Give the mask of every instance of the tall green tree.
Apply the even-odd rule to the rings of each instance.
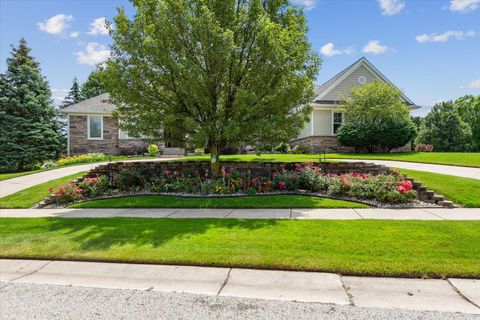
[[[472,133],[472,139],[470,147],[471,151],[480,151],[480,96],[467,95],[456,100],[455,101],[455,105],[460,116],[463,121],[469,125]]]
[[[22,38],[19,43],[18,47],[12,47],[11,55],[7,60],[7,69],[5,73],[0,75],[0,169],[26,169],[42,161],[55,158],[61,150],[61,140],[60,127],[57,117],[58,111],[54,108],[48,83],[42,75],[38,63],[30,54],[30,49],[27,45],[26,41]]]
[[[89,75],[86,81],[82,84],[80,92],[81,98],[83,100],[91,98],[97,96],[106,92],[105,78],[105,71],[102,66],[98,66],[97,69],[93,70]]]
[[[337,134],[339,141],[346,146],[352,147],[359,151],[364,150],[371,152],[381,151],[388,152],[395,148],[403,146],[413,139],[415,131],[415,127],[409,115],[409,110],[404,104],[401,99],[401,94],[399,90],[389,84],[379,81],[375,81],[359,87],[353,87],[351,90],[351,97],[345,100],[345,116],[346,122],[339,130]]]
[[[80,86],[76,77],[75,77],[73,81],[72,85],[68,93],[64,99],[60,107],[60,108],[64,108],[73,104],[75,104],[81,101],[82,101],[82,96],[80,90]]]
[[[123,120],[125,130],[135,135],[161,137],[163,132],[179,127],[183,129],[189,143],[199,147],[207,147],[211,154],[211,171],[215,176],[220,172],[219,156],[221,147],[242,142],[253,144],[270,139],[276,133],[283,132],[284,136],[293,137],[298,134],[310,111],[308,104],[313,97],[313,84],[320,62],[318,55],[312,49],[307,37],[307,26],[303,11],[290,4],[288,0],[131,0],[137,11],[132,20],[121,7],[114,20],[116,28],[109,28],[114,41],[107,69],[110,97],[118,107],[118,117]]]
[[[469,125],[462,120],[456,109],[455,104],[451,101],[436,104],[425,118],[421,126],[415,143],[432,144],[434,151],[456,152],[460,152],[469,150],[472,137],[472,133]]]

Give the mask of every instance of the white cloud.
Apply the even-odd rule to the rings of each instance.
[[[73,31],[75,32],[72,32],[68,35],[72,38],[76,38],[78,37],[80,33],[77,31]]]
[[[480,0],[451,0],[450,3],[449,9],[454,12],[465,13],[469,12],[474,11],[479,8],[480,2]]]
[[[75,54],[77,57],[77,61],[82,64],[95,65],[103,62],[107,60],[110,56],[110,51],[105,46],[100,44],[96,42],[88,42],[85,47],[85,51],[76,52]]]
[[[389,16],[397,14],[401,12],[405,7],[405,2],[402,0],[377,0],[382,10],[382,15],[386,15]]]
[[[50,34],[61,34],[70,26],[70,22],[74,19],[72,15],[58,14],[42,22],[37,23],[38,26],[40,30],[44,31]]]
[[[310,10],[314,8],[316,4],[316,0],[294,0],[294,2],[302,6],[307,10]]]
[[[469,88],[472,89],[480,89],[480,78],[475,80],[474,80],[470,82],[470,83],[465,86],[460,86],[461,89]]]
[[[430,34],[424,34],[426,33],[416,36],[416,38],[417,42],[421,43],[432,42],[445,42],[449,40],[450,38],[454,38],[458,40],[463,40],[468,37],[472,37],[475,36],[475,32],[472,30],[464,32],[465,31],[447,31],[441,34],[434,33]]]
[[[344,49],[339,49],[334,47],[336,46],[332,43],[328,43],[323,46],[322,46],[320,50],[321,54],[327,57],[332,57],[338,55],[348,54],[352,54],[354,51],[355,50],[351,47],[348,47]]]
[[[108,30],[106,27],[106,19],[105,17],[101,17],[96,19],[90,24],[90,29],[88,33],[90,35],[96,36],[99,35],[106,35],[108,34]]]
[[[377,55],[379,54],[383,54],[389,51],[392,51],[392,49],[385,45],[381,44],[382,43],[378,40],[371,40],[364,46],[362,51],[365,53],[369,53]]]

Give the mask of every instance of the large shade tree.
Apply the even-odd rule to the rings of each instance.
[[[82,85],[80,91],[80,99],[85,100],[97,96],[106,92],[105,77],[105,71],[103,66],[99,65],[97,68],[90,73],[86,81]]]
[[[12,48],[11,56],[7,60],[7,69],[4,74],[0,74],[0,169],[4,170],[27,169],[38,163],[48,159],[53,159],[57,157],[62,147],[62,137],[58,120],[58,113],[53,104],[51,93],[48,83],[42,75],[39,64],[30,54],[30,49],[25,40],[21,39],[17,47]]]
[[[306,20],[302,11],[284,0],[131,0],[137,11],[131,20],[121,7],[114,20],[115,26],[109,30],[113,38],[112,55],[107,68],[111,100],[118,105],[118,115],[128,133],[160,138],[163,133],[180,128],[185,134],[187,141],[198,147],[207,147],[211,154],[211,168],[214,175],[219,173],[219,150],[227,144],[233,145],[242,142],[253,144],[270,140],[272,136],[293,137],[299,132],[310,111],[308,105],[313,95],[313,82],[319,66],[320,60],[308,41]]]

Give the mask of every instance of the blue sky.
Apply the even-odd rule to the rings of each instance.
[[[324,59],[317,82],[322,83],[362,56],[366,57],[417,104],[425,107],[415,113],[424,115],[436,101],[452,99],[467,94],[480,94],[480,0],[295,0],[298,4],[304,6],[310,28],[309,38],[314,48]],[[130,14],[134,11],[129,1],[99,0],[0,0],[0,72],[5,71],[5,61],[10,51],[10,44],[17,44],[20,37],[25,37],[34,55],[39,61],[57,102],[64,96],[75,76],[82,82],[94,68],[94,64],[108,58],[108,46],[111,42],[103,27],[103,18],[110,20],[116,13],[116,6],[124,6]]]

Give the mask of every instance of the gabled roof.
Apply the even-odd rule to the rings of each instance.
[[[321,104],[341,104],[341,101],[332,100],[328,100],[322,99],[338,85],[356,70],[360,67],[363,66],[379,79],[393,86],[398,89],[391,81],[387,78],[369,61],[364,57],[362,57],[351,65],[346,68],[336,75],[315,89],[316,97],[313,102]],[[421,108],[418,106],[401,91],[401,96],[407,106],[413,109]]]
[[[110,114],[116,109],[115,105],[114,105],[109,102],[109,93],[105,93],[91,98],[69,106],[59,110],[60,112],[66,114]]]

